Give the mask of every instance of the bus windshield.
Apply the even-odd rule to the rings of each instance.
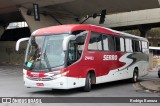
[[[63,49],[63,41],[65,37],[69,35],[70,34],[58,34],[60,35],[56,35],[40,36],[32,36],[29,42],[28,48],[26,54],[25,62],[25,66],[31,70],[31,71],[35,71],[46,70],[50,71],[50,69],[57,67],[62,66],[64,65],[65,55],[65,51]]]

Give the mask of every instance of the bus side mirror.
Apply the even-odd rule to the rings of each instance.
[[[62,43],[63,49],[64,51],[68,49],[68,44],[70,40],[75,40],[75,35],[71,35],[67,37],[63,40],[63,45]]]
[[[15,47],[16,51],[19,51],[19,47],[20,43],[24,41],[29,40],[29,37],[25,38],[23,38],[19,39],[16,43],[16,49]]]

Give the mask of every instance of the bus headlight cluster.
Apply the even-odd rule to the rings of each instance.
[[[68,74],[70,72],[68,71],[61,73],[60,70],[58,74],[57,72],[55,73],[54,73],[52,77],[55,79],[62,77]]]

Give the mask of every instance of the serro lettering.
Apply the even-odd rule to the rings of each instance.
[[[104,61],[109,60],[117,60],[117,55],[104,55],[103,58]]]

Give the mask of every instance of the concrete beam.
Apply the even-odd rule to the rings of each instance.
[[[77,22],[73,19],[69,19],[68,17],[63,17],[59,19],[55,20],[57,19],[55,17],[50,15],[46,15],[40,14],[40,21],[35,21],[34,19],[33,12],[31,15],[27,15],[27,9],[26,9],[22,7],[20,8],[19,8],[21,12],[21,13],[28,25],[30,29],[31,33],[36,30],[40,28],[51,26],[60,25],[61,22],[63,24],[70,24],[75,23]],[[57,21],[60,21],[60,23],[59,22]]]
[[[21,12],[21,13],[28,25],[30,29],[31,33],[35,30],[43,27],[46,27],[54,25],[59,25],[59,23],[57,22],[51,17],[47,15],[48,16],[45,16],[41,14],[40,17],[40,21],[35,21],[34,19],[33,12],[31,15],[27,15],[27,9],[26,9],[22,7],[20,8],[19,8]]]
[[[150,9],[135,11],[120,13],[108,15],[106,15],[105,23],[103,24],[101,24],[101,26],[108,27],[113,27],[111,28],[130,26],[139,25],[146,24],[159,23],[160,21],[160,8],[155,8],[157,9]],[[97,25],[99,25],[99,17],[95,19],[90,19],[87,21],[85,22],[87,23],[91,23]]]

